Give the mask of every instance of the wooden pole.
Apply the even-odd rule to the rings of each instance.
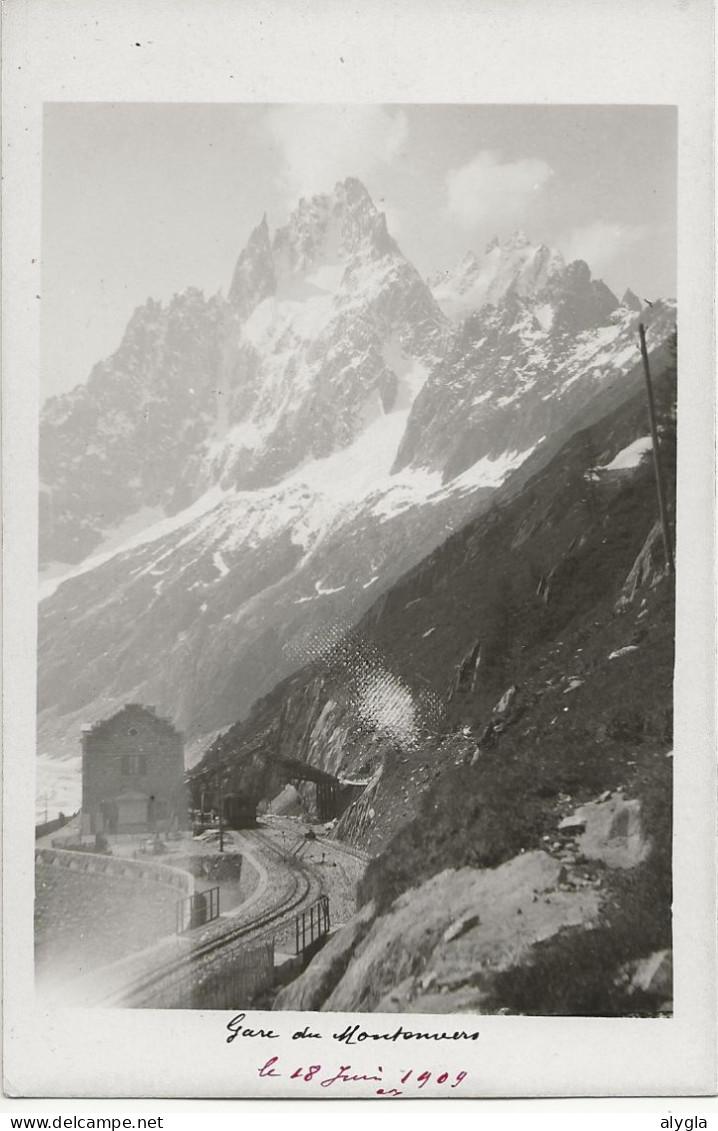
[[[218,795],[219,817],[219,851],[221,854],[224,850],[224,829],[223,806],[223,782],[222,778],[223,764],[220,759],[218,770]]]
[[[639,337],[647,394],[652,441],[653,460],[663,539],[665,558],[669,573],[672,577],[675,572],[674,560],[671,543],[664,487],[660,463],[659,443],[655,409],[644,325],[639,323]]]

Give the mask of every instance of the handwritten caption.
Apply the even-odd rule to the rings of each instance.
[[[256,1067],[260,1079],[283,1079],[297,1081],[299,1085],[312,1085],[327,1089],[359,1083],[376,1084],[375,1095],[391,1099],[421,1090],[431,1083],[447,1090],[459,1088],[469,1075],[466,1069],[456,1071],[428,1069],[419,1062],[395,1069],[386,1074],[383,1066],[377,1065],[375,1070],[364,1072],[354,1070],[352,1064],[326,1063],[299,1064],[278,1056],[272,1056]],[[354,1024],[330,1035],[333,1040],[349,1047],[367,1042],[388,1042],[394,1044],[409,1042],[473,1042],[479,1039],[479,1033],[460,1030],[449,1032],[411,1031],[401,1025],[392,1030],[375,1032]],[[226,1041],[229,1045],[239,1038],[248,1039],[277,1040],[281,1034],[270,1028],[254,1028],[247,1020],[246,1013],[238,1013],[226,1026],[228,1033]],[[308,1025],[292,1033],[292,1041],[313,1040],[324,1040],[323,1033],[312,1031]]]

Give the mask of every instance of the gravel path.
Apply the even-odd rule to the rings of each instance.
[[[323,825],[316,829],[296,819],[274,817],[266,820],[261,826],[259,834],[285,851],[293,851],[297,860],[310,868],[319,881],[322,893],[329,896],[331,922],[333,927],[347,922],[357,910],[356,887],[366,867],[365,861],[357,854],[346,851],[336,842],[316,834],[323,831]],[[314,839],[307,839],[306,834],[311,828],[315,835]]]

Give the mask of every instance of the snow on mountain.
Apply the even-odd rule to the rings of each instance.
[[[638,438],[617,453],[610,462],[597,468],[596,471],[623,471],[632,470],[639,466],[643,459],[652,449],[652,437],[649,435]]]
[[[144,508],[157,508],[168,515],[182,508],[194,497],[182,487],[183,471],[200,444],[210,436],[216,416],[215,375],[219,361],[219,339],[225,303],[217,297],[208,300],[195,288],[175,296],[166,309],[151,299],[134,313],[116,353],[94,367],[88,381],[63,396],[50,398],[43,407],[40,424],[40,562],[77,563],[99,547],[116,528]]]
[[[487,304],[495,305],[511,291],[524,297],[543,290],[550,278],[563,270],[565,265],[561,254],[543,245],[532,245],[524,231],[520,230],[502,246],[496,238],[488,245],[481,259],[470,251],[454,269],[439,273],[429,280],[429,286],[439,306],[452,321],[459,321]]]
[[[198,480],[252,488],[276,482],[306,459],[321,458],[352,443],[365,427],[368,413],[380,402],[381,411],[390,411],[406,394],[400,377],[387,361],[386,347],[393,342],[402,355],[431,364],[441,355],[447,324],[428,289],[387,231],[385,220],[360,182],[351,178],[337,185],[333,193],[301,201],[289,220],[271,239],[265,220],[253,234],[239,259],[229,297],[232,317],[223,346],[222,385],[225,415],[203,457]]]
[[[355,441],[378,401],[383,412],[408,403],[417,389],[408,390],[386,354],[392,348],[404,367],[417,358],[428,367],[442,354],[447,322],[414,267],[402,255],[363,185],[351,177],[329,194],[302,201],[287,223],[271,239],[266,217],[250,237],[238,261],[228,298],[205,300],[198,291],[175,297],[167,310],[151,300],[136,312],[115,355],[95,368],[87,384],[47,403],[42,420],[41,562],[77,562],[99,547],[115,527],[145,507],[158,507],[173,515],[216,483],[253,489],[276,482],[307,459],[320,458]]]
[[[512,286],[496,304],[487,304],[456,326],[445,356],[434,368],[415,402],[395,465],[397,471],[408,466],[440,472],[446,482],[472,468],[480,460],[501,458],[507,452],[531,451],[542,438],[556,430],[592,396],[637,366],[637,313],[632,303],[623,306],[602,282],[593,280],[586,264],[578,260],[550,276],[541,288],[523,296]],[[651,311],[650,334],[654,346],[664,342],[675,322],[675,304],[657,301]]]
[[[80,724],[100,717],[130,696],[152,702],[184,728],[190,739],[229,724],[302,659],[305,634],[330,622],[352,623],[382,590],[472,514],[483,492],[463,484],[453,497],[441,488],[440,477],[410,470],[393,477],[389,472],[408,413],[399,411],[374,420],[354,446],[309,462],[277,484],[252,490],[214,488],[184,512],[138,534],[131,543],[62,582],[51,597],[41,603],[39,622],[39,747],[43,754],[72,757]],[[67,673],[71,655],[73,678],[68,686]]]
[[[587,401],[638,364],[633,302],[621,304],[580,262],[565,266],[559,255],[519,237],[488,249],[483,261],[467,260],[453,291],[480,308],[456,325],[446,279],[431,291],[397,246],[363,184],[350,177],[328,194],[301,201],[287,223],[272,235],[264,217],[240,255],[227,298],[186,291],[165,308],[151,301],[135,313],[115,355],[95,367],[87,384],[46,404],[41,442],[42,560],[52,564],[39,613],[38,746],[45,771],[54,759],[75,757],[80,724],[100,718],[128,699],[151,702],[183,728],[192,743],[228,725],[306,658],[312,633],[355,622],[390,584],[488,504],[497,488]],[[649,337],[655,346],[672,327],[673,305],[655,303]]]

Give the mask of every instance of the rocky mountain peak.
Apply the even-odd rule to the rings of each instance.
[[[593,279],[589,266],[582,260],[575,260],[551,276],[539,298],[554,305],[555,311],[553,324],[555,329],[577,334],[609,324],[613,313],[619,306],[619,300],[603,281]]]
[[[41,440],[42,560],[57,579],[62,563],[82,565],[43,601],[42,753],[75,750],[76,714],[141,696],[199,735],[231,722],[295,663],[285,645],[330,616],[354,618],[388,585],[487,500],[504,479],[607,385],[617,384],[640,360],[628,312],[608,318],[618,301],[579,261],[566,267],[559,253],[521,238],[491,245],[483,257],[472,252],[433,286],[473,314],[454,327],[387,230],[386,219],[360,181],[349,177],[326,193],[303,199],[276,233],[262,216],[239,257],[227,300],[189,289],[164,306],[150,300],[135,313],[119,350],[97,365],[90,381],[45,407]],[[654,349],[673,323],[672,308],[655,306],[651,338]]]
[[[275,292],[276,280],[268,225],[265,212],[261,223],[252,231],[246,246],[240,254],[234,274],[229,294],[229,302],[241,317],[245,317],[265,298]]]
[[[639,312],[643,309],[643,305],[640,300],[629,287],[624,293],[621,299],[621,306],[627,309]]]
[[[350,263],[358,258],[376,258],[399,251],[388,233],[384,214],[377,209],[366,187],[357,178],[351,177],[337,183],[332,193],[315,195],[308,199],[302,198],[285,225],[277,230],[272,245],[272,250],[278,277],[309,273],[318,268]]]
[[[437,274],[429,284],[440,307],[453,321],[458,321],[487,305],[496,305],[510,293],[526,296],[538,293],[552,277],[562,272],[566,267],[561,253],[542,244],[532,244],[525,232],[521,229],[502,245],[496,237],[488,244],[482,258],[470,251],[455,268]]]
[[[344,198],[349,204],[358,203],[364,204],[372,209],[376,210],[371,197],[366,187],[360,179],[354,176],[350,176],[341,181],[337,182],[335,186],[334,195],[339,199]]]
[[[530,246],[530,241],[525,229],[517,229],[504,246],[508,251],[521,249]]]
[[[358,178],[350,177],[337,183],[332,192],[301,198],[286,222],[271,236],[266,215],[252,232],[238,260],[229,294],[230,305],[240,318],[247,318],[262,301],[288,286],[291,290],[297,279],[324,272],[318,284],[323,291],[330,279],[335,286],[341,275],[340,269],[357,262],[401,253],[388,232],[384,214],[377,209],[367,189]]]

